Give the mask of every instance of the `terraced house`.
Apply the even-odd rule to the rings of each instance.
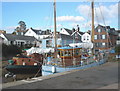
[[[105,49],[109,49],[115,46],[116,45],[117,33],[114,28],[110,28],[110,26],[105,26],[99,25],[95,28],[94,37],[95,49],[99,49],[104,50]]]

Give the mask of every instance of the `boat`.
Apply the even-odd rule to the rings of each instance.
[[[88,52],[83,52],[84,50],[85,49],[80,46],[85,44],[87,43],[80,44],[82,43],[75,44],[71,44],[68,46],[61,47],[57,47],[56,29],[56,0],[54,0],[54,45],[55,43],[54,49],[54,53],[50,55],[48,55],[48,59],[47,63],[42,65],[42,75],[49,75],[51,74],[63,72],[77,69],[82,69],[89,68],[91,67],[100,65],[106,62],[106,59],[102,59],[98,61],[97,59],[97,62],[95,58],[94,57],[95,52],[94,51],[94,3],[93,0],[91,4],[92,10],[92,27],[91,42],[92,42],[90,46],[91,47],[91,51],[93,51],[89,54]]]
[[[41,71],[42,67],[41,69],[42,65],[42,62],[43,58],[42,60],[43,56],[42,55],[37,53],[33,53],[33,54],[28,56],[24,54],[23,56],[23,54],[19,54],[14,57],[10,60],[8,60],[8,62],[9,64],[5,67],[8,72],[15,74],[37,74],[41,75]]]

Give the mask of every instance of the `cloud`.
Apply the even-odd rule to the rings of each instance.
[[[5,27],[5,29],[10,30],[8,29],[13,30],[17,27],[17,26],[8,26],[10,27]]]
[[[113,19],[118,18],[118,4],[112,4],[114,5],[107,6],[99,5],[101,6],[97,5],[99,6],[95,7],[94,13],[95,11],[95,20],[99,22],[103,21],[104,20],[110,20],[112,18]],[[87,5],[79,5],[76,10],[78,12],[85,17],[88,17],[86,18],[91,19],[91,6]]]
[[[85,20],[83,17],[79,16],[59,16],[58,18],[57,16],[57,21],[62,22],[66,22],[64,21],[71,22],[80,22]]]
[[[12,33],[17,26],[10,26],[6,27],[3,27],[2,30],[4,30],[8,32],[8,33]]]
[[[58,25],[55,27],[59,28],[63,26],[61,24],[56,24]],[[52,26],[46,26],[49,28],[54,28],[54,25],[50,25]]]

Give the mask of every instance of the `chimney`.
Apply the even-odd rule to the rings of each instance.
[[[79,25],[77,25],[77,30],[79,33],[80,30]]]
[[[72,32],[75,32],[75,28],[72,28]]]

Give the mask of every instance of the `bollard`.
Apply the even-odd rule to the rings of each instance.
[[[56,67],[54,66],[52,66],[52,73],[56,73]]]

